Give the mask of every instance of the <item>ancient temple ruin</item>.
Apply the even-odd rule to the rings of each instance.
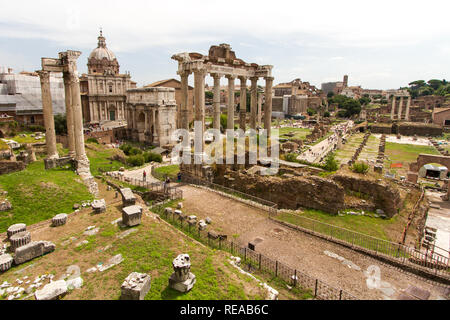
[[[90,164],[86,154],[84,142],[83,121],[81,104],[80,85],[76,61],[82,52],[69,50],[64,52],[59,52],[59,58],[42,58],[42,70],[36,72],[40,75],[44,121],[46,132],[46,137],[47,157],[44,161],[47,169],[55,167],[63,163],[74,161],[77,173],[88,187],[90,192],[94,194],[98,194],[98,187],[90,171]],[[50,89],[50,72],[62,72],[64,83],[66,111],[68,137],[69,157],[64,158],[60,158],[57,151],[54,118],[52,108],[52,99]]]

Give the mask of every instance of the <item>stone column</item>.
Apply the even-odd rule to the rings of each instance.
[[[220,108],[220,75],[218,74],[212,74],[213,79],[214,77],[213,98],[213,128],[216,129],[220,130],[220,117],[221,113]]]
[[[258,95],[257,88],[257,84],[258,78],[256,77],[252,77],[251,79],[250,77],[251,83],[251,88],[250,92],[251,96],[250,107],[251,111],[250,112],[251,116],[250,117],[250,128],[255,129],[256,129],[257,119],[257,99]]]
[[[395,108],[396,101],[396,97],[394,95],[393,97],[391,111],[391,120],[394,120]]]
[[[39,76],[41,84],[42,104],[43,109],[44,123],[46,130],[46,141],[47,155],[47,159],[55,159],[59,157],[56,146],[56,138],[53,113],[51,92],[50,89],[50,72],[46,71],[38,71]]]
[[[246,125],[247,105],[246,106],[247,99],[247,86],[246,81],[247,83],[247,78],[245,77],[239,77],[240,81],[240,103],[239,122],[239,126],[245,133],[246,129]]]
[[[71,91],[70,82],[70,77],[68,73],[64,71],[63,75],[65,94],[66,117],[68,136],[68,141],[69,157],[75,158],[76,153],[75,150],[74,124],[73,111]]]
[[[407,102],[406,112],[405,116],[405,120],[408,121],[410,120],[409,114],[410,110],[411,100],[411,96],[409,96]]]
[[[74,158],[78,161],[88,161],[85,151],[84,138],[83,126],[81,104],[81,100],[79,82],[78,75],[72,72],[70,73],[71,83],[71,90],[73,114],[74,128],[74,134],[76,157]]]
[[[398,111],[398,120],[401,120],[402,115],[403,99],[403,95],[400,99],[400,101]]]
[[[233,76],[227,75],[228,83],[228,95],[227,116],[227,129],[233,129],[234,131],[234,120],[235,100],[235,92],[234,94],[235,89],[235,85],[234,80],[235,82],[235,77]]]
[[[274,78],[272,77],[265,77],[266,82],[265,93],[265,98],[264,115],[265,113],[264,120],[264,128],[265,130],[266,128],[268,137],[270,137],[271,129],[271,125],[272,105],[272,87]]]
[[[257,119],[257,123],[260,128],[262,124],[262,93],[258,93],[258,104]]]
[[[190,73],[187,72],[180,74],[181,78],[181,100],[180,113],[179,115],[181,118],[180,124],[183,129],[189,130],[189,124],[188,95],[189,91],[188,80],[189,74]]]

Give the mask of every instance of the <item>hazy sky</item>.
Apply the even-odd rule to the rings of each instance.
[[[109,48],[115,53],[121,66],[121,72],[129,71],[139,86],[163,79],[176,77],[177,62],[170,59],[172,54],[186,51],[207,54],[210,46],[229,42],[237,56],[247,62],[274,65],[273,73],[276,83],[289,81],[298,78],[320,87],[321,82],[340,81],[344,74],[349,74],[349,85],[361,85],[365,88],[384,89],[397,88],[417,79],[450,79],[450,29],[448,21],[450,1],[417,0],[337,1],[320,0],[316,1],[215,0],[165,1],[118,0],[62,1],[0,0],[0,66],[9,66],[18,71],[40,69],[40,57],[57,57],[58,52],[70,49],[83,51],[78,64],[80,72],[87,72],[87,56],[97,45],[97,37],[101,26]]]

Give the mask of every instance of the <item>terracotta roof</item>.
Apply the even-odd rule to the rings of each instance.
[[[167,79],[154,82],[143,87],[145,88],[152,87],[156,87],[161,86],[166,83],[170,81],[175,81],[181,85],[181,81],[177,80],[178,79],[170,78],[172,79]],[[194,88],[190,86],[188,86],[189,88],[189,90],[193,90]]]

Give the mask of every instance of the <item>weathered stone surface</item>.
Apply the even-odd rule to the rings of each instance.
[[[14,251],[18,248],[27,244],[31,242],[31,236],[30,232],[26,231],[21,231],[23,232],[16,233],[10,237],[11,249],[13,251]]]
[[[19,264],[23,263],[50,252],[54,251],[56,246],[52,242],[44,241],[32,241],[26,245],[18,248],[15,250],[15,254],[14,263]]]
[[[166,212],[164,213],[168,215],[173,213],[173,212],[172,208],[165,208],[164,212]]]
[[[204,220],[200,220],[198,225],[198,229],[201,230],[202,230],[206,229],[207,225],[205,221]]]
[[[67,293],[68,288],[65,280],[58,280],[58,281],[54,281],[44,286],[41,290],[37,290],[35,293],[35,299],[38,300],[55,300],[61,297]]]
[[[183,203],[181,202],[177,204],[177,209],[182,209],[183,207]]]
[[[100,272],[102,272],[116,265],[121,263],[123,260],[123,258],[121,254],[119,254],[109,259],[107,263],[103,265],[98,265],[97,268]]]
[[[187,292],[192,289],[196,281],[195,275],[190,272],[191,263],[190,262],[190,258],[188,254],[181,254],[175,258],[173,262],[174,273],[170,276],[169,281],[169,286],[175,290],[182,292]]]
[[[74,204],[73,207],[74,210],[78,210],[80,207],[80,205],[78,204]]]
[[[132,272],[124,281],[121,287],[121,300],[144,300],[145,295],[147,294],[150,289],[151,285],[151,279],[150,275],[134,272]]]
[[[7,236],[9,240],[11,236],[16,233],[26,231],[26,224],[20,223],[19,224],[15,224],[11,226],[7,229]]]
[[[5,201],[0,202],[0,212],[6,211],[12,209],[12,204],[8,201],[5,200]]]
[[[127,226],[129,226],[129,227],[138,225],[141,223],[142,211],[142,207],[137,205],[131,205],[133,206],[129,206],[122,209],[122,223]]]
[[[2,254],[4,255],[0,255],[0,271],[3,272],[4,272],[11,268],[13,261],[13,259],[11,255],[7,254]]]
[[[212,223],[212,219],[209,217],[208,216],[205,220],[206,224],[211,224]]]
[[[101,200],[95,200],[91,203],[92,209],[93,209],[95,213],[101,213],[106,211],[106,203],[104,199],[99,199]]]
[[[68,215],[64,213],[61,213],[52,218],[52,226],[57,227],[57,226],[61,226],[65,224],[66,224],[68,216]]]
[[[136,199],[136,198],[131,189],[129,188],[122,188],[124,189],[120,189],[120,194],[121,192],[122,199],[124,206],[130,206],[135,205]]]

